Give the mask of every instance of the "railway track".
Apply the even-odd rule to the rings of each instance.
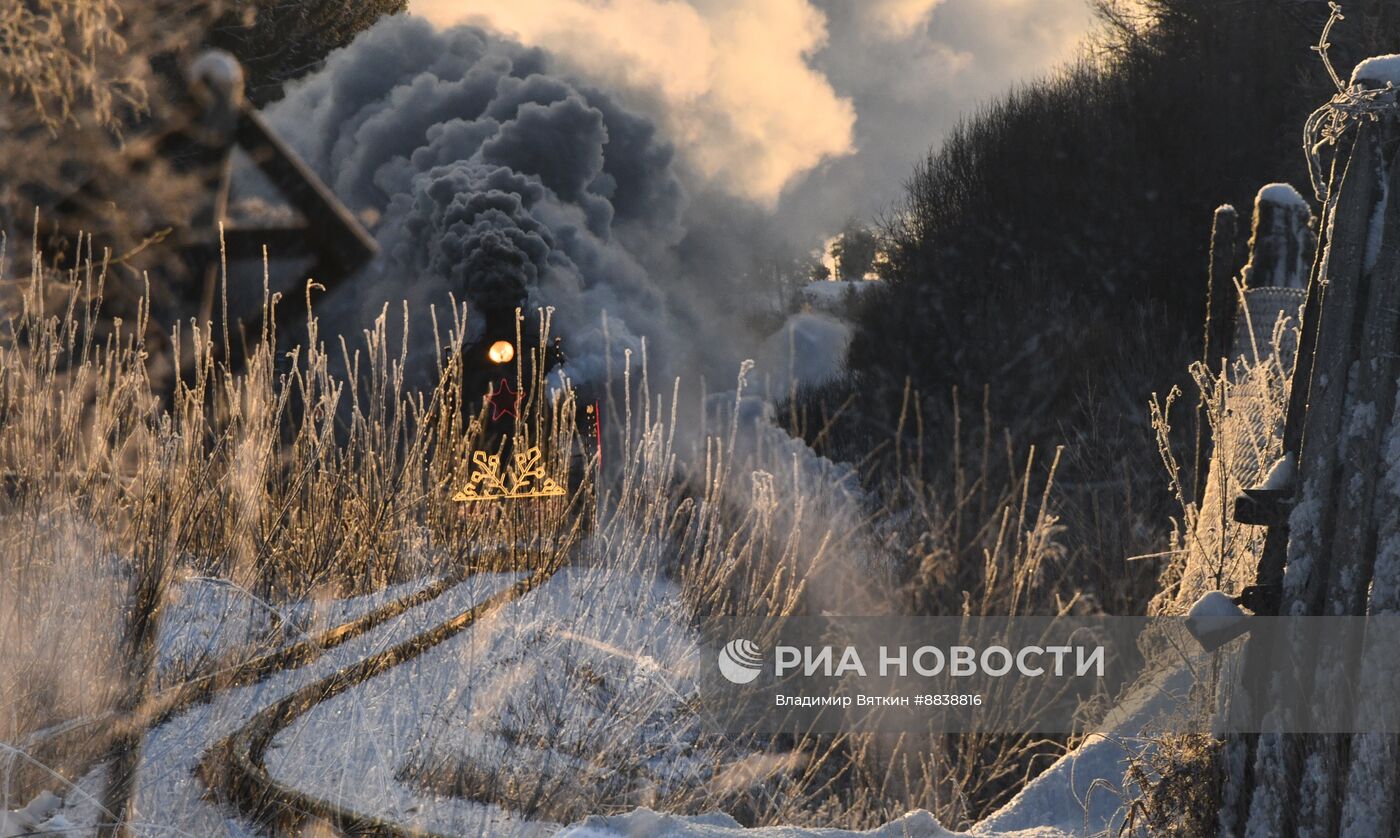
[[[56,732],[25,749],[37,763],[62,767],[60,773],[72,777],[82,776],[108,753],[115,742],[161,724],[173,716],[222,690],[253,684],[275,673],[303,667],[317,660],[332,650],[419,606],[429,603],[465,580],[470,574],[452,574],[369,611],[358,617],[298,641],[246,660],[235,660],[236,653],[226,657],[203,675],[163,689],[150,696],[134,711],[128,714],[106,713],[64,725]]]
[[[264,755],[275,737],[315,706],[359,685],[392,668],[418,656],[473,625],[484,616],[544,584],[567,563],[560,561],[539,570],[417,635],[308,684],[257,713],[235,733],[223,739],[202,758],[198,772],[206,785],[250,820],[282,832],[294,832],[310,820],[322,821],[346,835],[397,836],[421,838],[434,834],[381,819],[311,795],[276,781],[264,764]]]
[[[202,755],[196,772],[215,796],[233,805],[241,815],[266,826],[292,825],[314,816],[351,835],[423,835],[427,834],[348,810],[275,782],[263,764],[263,754],[275,735],[318,704],[423,653],[476,623],[481,617],[541,586],[568,563],[566,551],[516,582],[410,638],[316,680],[257,713],[232,735],[224,738]],[[25,748],[31,758],[48,766],[60,766],[60,776],[82,777],[109,755],[113,744],[133,735],[149,731],[222,692],[258,684],[273,675],[307,667],[335,650],[413,610],[430,604],[480,573],[469,570],[443,577],[356,617],[298,641],[244,660],[234,651],[202,675],[155,692],[135,711],[122,715],[108,713],[67,723]]]

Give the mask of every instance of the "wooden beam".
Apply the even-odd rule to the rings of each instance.
[[[317,278],[329,289],[344,277],[372,259],[378,252],[377,243],[352,214],[320,179],[272,129],[258,112],[245,104],[241,111],[236,133],[236,140],[257,166],[307,221],[308,244],[323,259],[341,269],[340,277],[323,276]]]

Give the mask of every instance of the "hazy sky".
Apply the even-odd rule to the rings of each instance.
[[[711,184],[780,211],[805,232],[832,229],[849,215],[869,216],[895,201],[914,161],[943,138],[961,115],[1014,84],[1038,76],[1072,57],[1092,22],[1085,0],[513,0],[507,4],[464,0],[411,0],[410,11],[440,24],[473,22],[547,49],[581,75],[626,95],[665,126],[690,167]]]

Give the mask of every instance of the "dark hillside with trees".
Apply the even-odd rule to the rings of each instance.
[[[921,395],[924,421],[951,427],[950,392],[957,387],[965,412],[988,386],[991,415],[1022,444],[1067,445],[1061,476],[1072,538],[1103,539],[1075,533],[1075,522],[1097,517],[1104,498],[1075,495],[1075,485],[1117,484],[1111,505],[1157,506],[1146,520],[1166,521],[1165,480],[1153,450],[1147,403],[1176,384],[1186,390],[1176,430],[1189,434],[1186,412],[1195,401],[1186,370],[1200,354],[1211,214],[1216,205],[1232,202],[1247,218],[1256,190],[1270,181],[1289,181],[1312,200],[1302,142],[1303,121],[1336,90],[1314,47],[1329,15],[1329,4],[1315,0],[1148,0],[1138,3],[1098,0],[1103,26],[1090,56],[1055,77],[1024,87],[967,118],[948,140],[913,168],[904,202],[884,223],[888,291],[864,307],[851,361],[864,411],[844,414],[853,421],[844,439],[870,438],[894,428],[906,380]],[[1330,57],[1343,79],[1364,56],[1400,51],[1400,10],[1383,0],[1355,0],[1332,31]]]
[[[1228,201],[1247,213],[1256,190],[1266,182],[1285,179],[1310,194],[1300,135],[1304,119],[1335,90],[1312,46],[1329,12],[1321,2],[1154,0],[1130,16],[1125,3],[1101,3],[1105,28],[1093,59],[995,102],[963,123],[950,139],[914,168],[903,207],[887,226],[890,277],[897,304],[870,307],[853,366],[894,387],[911,375],[917,388],[936,399],[953,386],[976,390],[991,381],[996,414],[1008,421],[1053,418],[1071,422],[1087,387],[1122,401],[1119,410],[1140,413],[1147,394],[1178,379],[1199,339],[1211,209]],[[1344,76],[1359,57],[1400,47],[1396,11],[1371,0],[1347,5],[1347,18],[1334,29],[1332,59]]]
[[[280,97],[284,83],[314,71],[331,51],[347,44],[381,17],[404,11],[408,0],[248,0],[242,0],[234,12],[226,16],[211,33],[210,44],[230,51],[239,58],[249,76],[248,96],[261,106]]]

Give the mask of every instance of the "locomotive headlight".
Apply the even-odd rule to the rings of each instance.
[[[490,361],[496,364],[505,364],[511,362],[515,356],[515,349],[511,342],[503,340],[498,340],[491,345],[488,350],[488,357]]]

